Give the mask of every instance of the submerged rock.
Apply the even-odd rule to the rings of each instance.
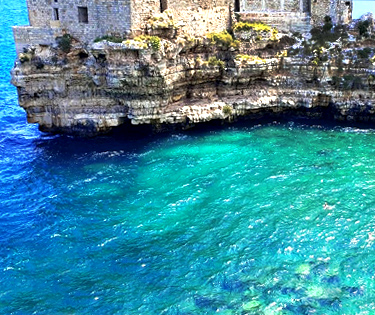
[[[245,303],[242,308],[243,308],[244,311],[251,311],[259,308],[262,304],[260,301],[256,300],[252,300],[252,301]]]
[[[310,273],[311,269],[310,265],[308,264],[304,264],[300,265],[296,270],[297,275],[298,274],[307,275]]]

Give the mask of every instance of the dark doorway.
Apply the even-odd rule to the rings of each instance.
[[[234,9],[235,12],[240,12],[240,0],[235,0],[235,4]]]
[[[168,7],[167,0],[160,0],[160,11],[163,12],[168,9]]]
[[[78,7],[78,17],[79,23],[83,23],[87,24],[88,22],[88,8],[86,7]]]

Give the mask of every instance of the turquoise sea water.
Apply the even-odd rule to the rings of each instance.
[[[375,161],[375,131],[371,129],[325,125],[321,122],[267,122],[142,138],[114,136],[86,140],[40,134],[36,127],[26,124],[24,111],[17,107],[16,91],[9,83],[9,73],[14,57],[12,37],[9,25],[27,23],[26,5],[20,0],[0,1],[1,23],[0,128],[0,314],[299,314],[375,314],[375,233]]]

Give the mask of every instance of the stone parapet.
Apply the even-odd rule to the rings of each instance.
[[[23,47],[24,48],[29,45],[50,45],[54,43],[56,37],[61,35],[61,29],[57,28],[32,27],[30,26],[14,26],[13,29],[14,37],[16,46],[16,50],[17,54],[23,51]]]
[[[40,0],[28,0],[29,19],[31,26],[41,28],[60,28],[79,40],[87,43],[92,41],[96,38],[106,35],[114,35],[123,36],[131,29],[131,13],[130,0],[118,0],[114,1],[100,0],[91,1],[89,0],[68,0],[62,1]]]

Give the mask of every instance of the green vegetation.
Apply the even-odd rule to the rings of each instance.
[[[278,39],[277,40],[278,30],[275,28],[274,27],[271,31],[271,36],[270,40],[273,41],[277,41]]]
[[[71,49],[72,39],[71,35],[69,34],[64,34],[63,36],[59,37],[56,38],[57,44],[58,44],[58,48],[64,52],[65,53],[69,53]]]
[[[365,48],[360,50],[357,50],[357,54],[358,58],[363,59],[369,59],[371,52],[372,54],[372,49],[368,47]]]
[[[369,28],[371,24],[371,20],[369,19],[368,19],[364,21],[359,21],[357,22],[356,27],[358,30],[360,38],[361,37],[365,37],[365,38],[369,37]]]
[[[362,89],[363,87],[362,80],[360,77],[352,75],[344,75],[343,78],[343,89],[346,90],[355,90]]]
[[[293,32],[293,37],[297,38],[302,40],[303,38],[302,34],[299,32]]]
[[[240,62],[245,65],[249,63],[250,62],[254,62],[255,64],[259,64],[267,62],[266,61],[266,60],[259,57],[260,56],[250,55],[246,55],[240,54],[236,56],[235,60]]]
[[[222,110],[225,115],[231,115],[232,113],[232,107],[228,105],[224,105]]]
[[[158,51],[160,50],[161,46],[161,41],[159,37],[157,36],[150,36],[149,41],[151,46],[153,50]]]
[[[339,25],[333,26],[331,18],[327,15],[324,19],[324,25],[312,28],[310,32],[311,34],[311,39],[302,41],[301,46],[303,47],[294,48],[292,47],[288,49],[288,55],[291,56],[300,55],[311,58],[311,65],[318,66],[332,58],[339,56],[341,56],[340,66],[342,69],[342,63],[343,57],[341,53],[342,51],[342,44],[348,37],[347,26]],[[294,34],[299,38],[299,33]]]
[[[234,25],[233,30],[235,32],[246,31],[265,32],[269,32],[271,31],[271,27],[263,23],[257,22],[253,23],[247,22],[239,22]]]
[[[346,31],[346,26],[340,25],[338,25],[333,28],[332,19],[328,16],[327,15],[324,19],[325,22],[323,26],[316,27],[312,28],[310,32],[312,36],[311,39],[321,46],[325,46],[328,42],[334,42],[338,40],[339,38],[343,39],[348,38],[347,29]]]
[[[99,37],[94,40],[94,44],[95,43],[106,40],[107,41],[115,43],[122,43],[124,39],[125,38],[109,35],[104,35],[106,36]]]
[[[363,87],[362,78],[358,76],[355,76],[351,74],[347,75],[345,75],[341,77],[335,76],[332,77],[332,85],[336,86],[338,89],[346,91],[363,89]],[[368,82],[372,81],[370,75],[367,79]]]
[[[157,36],[141,35],[135,38],[134,37],[134,41],[140,42],[146,44],[144,48],[148,48],[146,47],[149,46],[155,51],[159,51],[161,47],[161,39]]]
[[[171,11],[172,10],[166,10],[162,13],[158,14],[154,16],[149,20],[149,24],[150,24],[152,29],[174,28],[177,28],[173,19],[173,15]]]
[[[27,62],[31,60],[30,55],[26,53],[20,53],[19,55],[19,59],[21,63],[23,63]]]
[[[239,48],[240,43],[238,40],[234,40],[231,34],[230,34],[226,31],[224,31],[220,33],[212,33],[207,36],[208,40],[209,38],[210,40],[213,45],[220,46],[226,49],[232,48],[237,49]]]
[[[252,39],[256,41],[269,40],[274,42],[278,41],[278,30],[267,25],[263,23],[259,22],[249,23],[251,22],[239,22],[234,25],[233,29],[233,33],[237,36],[241,37],[244,36],[239,34],[237,33],[243,32],[247,32],[250,34],[244,35],[247,37],[253,37]]]
[[[224,69],[225,65],[224,61],[221,60],[214,56],[212,57],[210,57],[207,63],[210,66],[217,66],[221,69]]]

